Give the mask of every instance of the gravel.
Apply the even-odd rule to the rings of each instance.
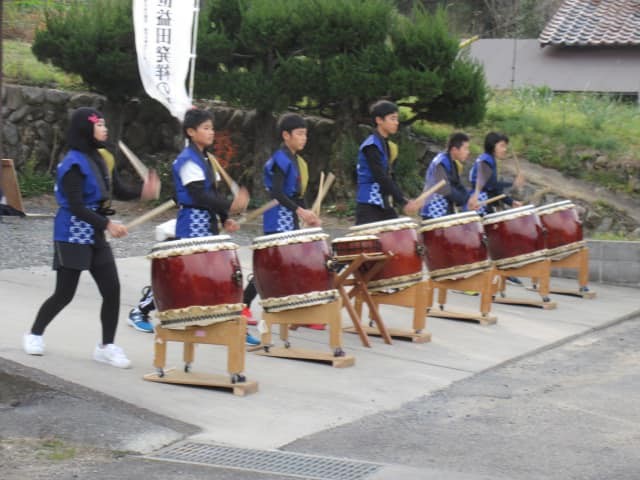
[[[0,270],[51,265],[53,256],[53,220],[56,210],[55,200],[49,194],[41,197],[25,199],[25,209],[29,215],[23,218],[18,217],[0,216],[0,244],[6,253],[0,256]],[[125,239],[112,239],[111,244],[116,258],[134,257],[146,255],[156,241],[154,235],[156,226],[175,217],[175,211],[170,211],[154,220],[133,229]],[[126,223],[152,208],[140,202],[114,202],[114,208],[118,212],[114,218]],[[245,223],[241,230],[232,235],[233,241],[242,246],[249,245],[254,237],[262,234],[261,223]],[[325,219],[325,229],[333,238],[343,235],[349,224],[341,219]]]

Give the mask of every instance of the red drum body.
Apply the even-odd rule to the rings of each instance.
[[[537,207],[536,211],[546,232],[545,238],[547,251],[549,256],[554,257],[561,256],[572,253],[584,247],[585,243],[583,239],[582,223],[579,219],[575,206],[572,202],[567,200]]]
[[[431,278],[435,280],[442,280],[464,278],[488,270],[491,266],[485,242],[485,236],[481,218],[476,212],[465,212],[423,221],[419,231],[421,235],[425,251],[424,259]]]
[[[541,260],[547,256],[542,225],[537,215],[534,207],[529,205],[487,215],[483,219],[484,230],[487,236],[490,256],[498,268],[514,268]]]
[[[327,240],[329,236],[319,228],[311,228],[257,237],[253,241],[253,268],[256,287],[261,299],[261,303],[265,311],[274,312],[334,302],[338,297],[338,293],[333,287],[333,276],[330,270],[331,256]]]
[[[334,255],[337,259],[348,257],[356,256],[360,254],[378,254],[382,253],[382,249],[379,238],[374,235],[361,235],[363,236],[342,237],[332,240],[332,247]]]
[[[220,235],[164,242],[154,245],[149,257],[152,261],[151,273],[154,298],[161,324],[168,328],[182,328],[193,325],[204,326],[236,318],[240,315],[242,308],[242,273],[237,254],[237,245],[231,242],[229,236]]]
[[[417,225],[410,218],[405,217],[396,219],[359,225],[349,228],[353,232],[348,236],[376,235],[379,239],[383,253],[392,252],[393,256],[386,262],[380,271],[371,280],[368,285],[369,291],[406,288],[422,280],[422,268],[421,247],[418,243],[416,229]]]

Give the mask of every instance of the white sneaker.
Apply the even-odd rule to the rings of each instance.
[[[131,366],[131,362],[126,356],[123,349],[114,344],[108,344],[103,346],[97,345],[94,351],[94,360],[99,362],[106,363],[115,367],[122,368],[128,368]]]
[[[23,337],[23,349],[27,354],[32,355],[43,355],[45,346],[44,341],[42,335],[35,335],[30,333],[26,333]]]

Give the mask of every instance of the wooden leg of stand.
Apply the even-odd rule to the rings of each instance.
[[[426,292],[426,307],[430,310],[433,306],[434,294],[435,288],[433,280],[429,279],[424,283],[427,283]]]
[[[347,311],[352,321],[354,327],[358,334],[363,345],[370,348],[371,346],[368,336],[364,330],[362,326],[360,317],[353,306],[346,291],[342,285],[338,285],[338,290],[342,298],[343,304]],[[356,296],[356,302],[358,297]]]
[[[272,341],[272,326],[273,326],[272,322],[268,319],[266,315],[263,315],[263,320],[265,321],[266,325],[266,330],[265,332],[261,334],[261,344],[266,346],[271,345]]]
[[[363,299],[359,294],[355,296],[354,307],[354,309],[358,317],[362,318],[363,303]],[[362,291],[360,290],[357,292],[359,293]]]
[[[230,374],[239,374],[243,372],[245,367],[245,350],[244,346],[246,333],[246,323],[240,320],[236,326],[230,323],[220,327],[229,329],[229,340],[227,348],[228,350],[227,369]]]
[[[340,308],[340,302],[335,302],[330,306],[332,307],[329,313],[329,334],[330,338],[329,341],[331,349],[335,350],[342,347],[342,330]]]
[[[157,327],[156,332],[154,347],[154,367],[161,369],[165,368],[166,362],[166,350],[167,346],[166,341],[161,334],[157,334],[157,330],[163,327]]]
[[[426,322],[428,299],[428,293],[429,287],[426,282],[421,282],[415,286],[415,302],[413,316],[413,328],[415,333],[420,333],[426,328]],[[445,291],[445,297],[446,295],[446,289]]]
[[[446,303],[447,293],[447,289],[442,287],[441,286],[438,290],[438,305],[443,307]]]
[[[288,342],[290,324],[280,324],[279,329],[279,334],[280,338],[284,343]]]
[[[379,312],[379,304],[375,302],[373,298],[367,289],[364,283],[361,289],[361,293],[362,297],[367,304],[369,309],[369,316],[377,326],[380,333],[386,344],[392,344],[391,337],[385,325]]]
[[[550,282],[551,260],[547,259],[541,263],[541,267],[545,272],[539,279],[540,282],[539,287],[539,292],[542,297],[544,301],[547,301],[550,293]]]
[[[578,274],[578,280],[580,289],[583,289],[587,287],[589,279],[589,253],[588,248],[584,248],[580,250],[580,254]]]
[[[183,358],[185,365],[189,365],[193,363],[195,354],[195,344],[190,342],[184,342],[183,347]]]
[[[493,273],[494,272],[490,271],[483,274],[482,287],[480,294],[481,294],[481,302],[480,311],[483,316],[488,316],[490,312],[491,308],[493,292]]]

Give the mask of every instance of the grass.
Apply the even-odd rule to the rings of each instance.
[[[38,61],[31,51],[31,44],[18,40],[9,40],[5,39],[3,42],[3,72],[5,81],[9,83],[20,83],[18,84],[52,87],[68,90],[74,90],[87,89],[79,76],[68,74],[57,68],[51,65],[42,63]]]
[[[489,100],[486,118],[480,125],[465,130],[472,135],[472,154],[481,153],[484,135],[490,130],[505,132],[510,138],[511,149],[519,155],[534,163],[557,169],[568,175],[586,180],[620,191],[631,193],[639,193],[632,179],[640,176],[640,108],[636,105],[615,98],[590,94],[557,94],[545,88],[530,88],[506,92],[494,92]],[[419,133],[443,142],[455,128],[451,125],[417,122],[414,128]]]
[[[18,173],[18,181],[21,193],[26,198],[53,192],[54,187],[54,176],[47,172],[41,172],[36,169],[36,160],[34,156],[25,163],[24,167],[20,173]]]
[[[55,439],[43,441],[40,448],[40,454],[44,456],[49,460],[58,461],[70,460],[76,457],[76,448],[65,445],[62,441]]]

